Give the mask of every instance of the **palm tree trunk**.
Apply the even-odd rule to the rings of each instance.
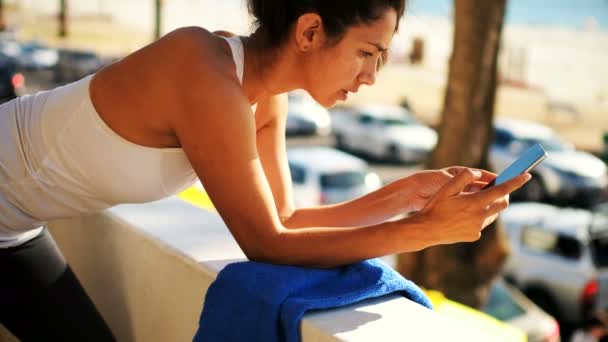
[[[162,0],[155,0],[155,15],[154,36],[154,40],[155,40],[159,39],[162,33],[161,34],[162,22]]]
[[[58,15],[58,20],[59,24],[58,35],[59,37],[64,38],[68,36],[68,28],[67,24],[68,8],[67,0],[60,0],[60,9]]]
[[[454,165],[488,168],[487,154],[492,132],[492,127],[497,80],[497,56],[507,0],[454,0],[454,44],[449,66],[449,75],[439,131],[439,142],[426,167],[433,169]],[[402,254],[398,257],[397,268],[400,272],[424,287],[440,290],[448,297],[473,307],[480,307],[487,297],[487,290],[492,280],[498,273],[508,253],[508,244],[499,221],[484,230],[480,241],[472,243],[437,246],[415,253]]]
[[[0,0],[0,31],[5,31],[6,29],[6,24],[4,10],[4,4],[3,0]]]

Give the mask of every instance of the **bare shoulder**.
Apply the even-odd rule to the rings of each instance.
[[[210,64],[210,62],[221,62],[227,60],[228,50],[217,35],[201,27],[193,26],[179,28],[169,33],[159,40],[159,44],[170,51],[178,54],[187,60],[194,59],[197,64]]]
[[[127,75],[131,75],[130,79],[139,80],[145,79],[149,81],[149,87],[154,87],[154,84],[165,84],[169,81],[188,84],[220,75],[230,78],[234,73],[229,48],[221,40],[223,39],[201,27],[192,26],[179,28],[168,33],[156,41],[128,55],[120,61],[100,71],[100,78],[108,78],[115,84],[117,79],[122,79]],[[167,89],[163,85],[162,89]]]

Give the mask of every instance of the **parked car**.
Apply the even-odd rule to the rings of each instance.
[[[20,53],[17,60],[20,67],[26,70],[48,70],[53,68],[57,64],[59,57],[58,51],[39,42],[35,41],[31,41],[22,44]]]
[[[343,152],[327,147],[298,147],[288,149],[287,154],[293,186],[294,200],[296,207],[306,207],[340,202],[350,200],[364,195],[381,187],[381,180],[377,174],[370,171],[366,162],[361,159]]]
[[[592,208],[593,211],[600,214],[607,215],[608,215],[608,201],[600,203],[599,203]]]
[[[420,163],[426,159],[437,143],[437,132],[417,121],[409,111],[400,106],[380,105],[366,105],[347,109],[337,110],[334,114],[333,129],[336,141],[336,146],[340,149],[354,151],[379,159],[410,163]]]
[[[1,39],[0,42],[0,53],[11,58],[15,59],[19,58],[19,57],[21,53],[21,45],[18,41],[11,39]]]
[[[529,342],[560,342],[560,330],[558,322],[551,316],[545,312],[535,304],[516,288],[508,284],[501,279],[499,279],[492,284],[487,302],[481,309],[481,311],[495,318],[519,329],[525,332]]]
[[[590,153],[577,150],[569,143],[565,142],[549,127],[528,121],[508,119],[500,119],[495,122],[495,131],[493,143],[490,149],[490,160],[497,171],[502,170],[514,161],[523,150],[536,143],[540,143],[548,153],[548,158],[531,172],[534,177],[524,186],[513,194],[513,198],[531,201],[550,201],[565,204],[588,206],[608,196],[608,169],[605,163]]]
[[[608,214],[581,209],[569,208],[562,208],[547,204],[531,202],[512,203],[502,216],[512,248],[511,254],[505,265],[504,271],[505,277],[524,292],[528,297],[561,322],[578,324],[592,312],[598,310],[608,309]]]
[[[322,135],[322,136],[329,135],[331,131],[331,118],[328,110],[319,104],[311,97],[303,91],[295,91],[288,93],[288,113],[286,125],[286,134],[289,135],[299,134]]]
[[[15,60],[10,57],[0,54],[0,102],[5,102],[23,94],[25,91],[25,77],[22,73],[18,72]]]
[[[102,59],[93,51],[81,50],[75,50],[64,49],[59,50],[58,61],[54,69],[55,82],[70,82],[75,81],[95,72],[100,69],[103,65]]]

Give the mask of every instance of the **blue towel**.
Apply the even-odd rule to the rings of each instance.
[[[208,289],[199,323],[199,328],[193,340],[207,342],[220,341],[224,342],[259,341],[269,342],[276,341],[300,341],[299,322],[307,310],[345,306],[362,300],[396,292],[428,308],[432,306],[427,296],[412,282],[404,278],[394,270],[378,259],[373,259],[346,266],[328,269],[321,269],[269,264],[248,261],[230,264],[223,269]]]

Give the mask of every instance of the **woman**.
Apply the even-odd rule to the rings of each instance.
[[[279,1],[249,0],[249,8],[259,28],[249,37],[224,37],[196,27],[180,28],[91,76],[57,89],[17,99],[0,107],[0,241],[1,291],[10,301],[0,307],[1,322],[22,339],[112,339],[111,333],[88,299],[43,226],[48,220],[96,212],[117,204],[152,201],[179,192],[199,177],[218,211],[248,258],[264,262],[327,267],[395,253],[415,251],[434,245],[477,240],[483,230],[508,204],[508,194],[527,181],[529,174],[485,191],[477,191],[495,177],[493,173],[461,167],[421,172],[388,185],[378,191],[347,203],[295,210],[285,152],[286,91],[304,88],[315,100],[327,107],[357,91],[361,85],[372,85],[404,10],[404,0],[340,1]],[[387,220],[414,209],[419,213],[399,220]]]

